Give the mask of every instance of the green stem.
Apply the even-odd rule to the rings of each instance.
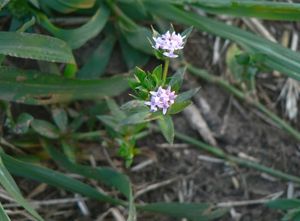
[[[71,135],[72,139],[77,140],[90,140],[100,138],[106,135],[106,132],[102,130],[97,130],[99,131],[95,131],[80,133],[75,133]],[[145,137],[146,137],[152,133],[151,131],[143,131],[139,133],[132,136],[137,140],[141,139]]]
[[[254,106],[270,118],[278,127],[283,129],[284,130],[292,136],[299,141],[300,141],[300,132],[291,126],[290,124],[283,120],[271,111],[269,110],[262,104],[249,96],[248,96],[238,89],[231,85],[225,80],[219,77],[214,76],[206,71],[206,70],[199,69],[191,65],[192,64],[185,63],[187,67],[187,69],[190,73],[203,79],[211,83],[213,83],[219,85],[239,99],[244,101]]]
[[[76,140],[89,140],[97,138],[101,138],[105,133],[106,132],[102,130],[98,130],[98,131],[85,132],[81,133],[76,133],[72,134],[72,138]]]
[[[163,72],[163,79],[162,83],[163,81],[163,87],[165,85],[167,77],[168,71],[170,60],[167,58],[166,58]]]
[[[177,132],[175,132],[175,137],[185,142],[193,145],[197,148],[208,152],[216,156],[229,162],[231,162],[239,165],[245,167],[251,168],[268,174],[274,177],[280,178],[280,179],[288,181],[292,181],[296,183],[300,184],[300,177],[295,176],[267,167],[252,161],[246,160],[227,154],[221,149],[217,147],[212,146],[195,139],[184,134]]]

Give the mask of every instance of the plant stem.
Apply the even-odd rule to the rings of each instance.
[[[162,78],[163,82],[162,80],[163,83],[163,87],[165,85],[167,77],[168,71],[170,60],[171,59],[167,58],[166,57],[165,62],[163,73],[163,80]]]
[[[195,67],[188,63],[185,63],[186,67],[187,65],[187,70],[192,74],[201,78],[211,83],[217,84],[234,95],[236,97],[254,106],[260,110],[260,111],[266,115],[280,128],[284,130],[291,135],[297,140],[300,141],[300,132],[294,128],[288,123],[276,115],[276,114],[269,110],[262,104],[249,96],[248,96],[238,89],[231,85],[230,84],[230,83],[223,79],[219,77],[214,76],[206,71],[206,70],[199,69]]]
[[[245,167],[251,168],[268,174],[274,177],[280,178],[280,179],[288,181],[292,181],[296,183],[300,184],[300,177],[295,176],[267,167],[252,161],[246,160],[227,154],[221,149],[217,147],[212,146],[200,141],[181,133],[177,132],[175,132],[175,134],[176,138],[193,145],[197,148],[208,152],[216,156],[229,162],[231,162],[239,165]]]
[[[100,138],[105,135],[105,131],[103,130],[99,130],[97,131],[92,131],[88,132],[76,133],[72,134],[72,138],[76,140],[92,140],[90,139]]]

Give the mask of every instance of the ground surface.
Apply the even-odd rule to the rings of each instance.
[[[220,162],[209,162],[204,156],[211,156],[177,140],[174,146],[164,145],[164,139],[158,134],[154,134],[138,142],[142,152],[141,156],[137,157],[133,167],[134,171],[127,170],[128,175],[132,178],[136,191],[142,194],[137,198],[137,202],[175,201],[188,202],[210,202],[214,203],[242,201],[261,199],[272,194],[282,191],[285,197],[288,183],[271,178],[257,171]],[[299,175],[299,144],[292,138],[281,130],[266,122],[265,118],[258,114],[257,110],[237,100],[222,89],[188,75],[187,80],[201,86],[200,96],[206,100],[211,109],[211,115],[216,117],[213,119],[205,118],[212,131],[216,135],[216,139],[220,148],[233,155],[242,155],[254,158],[262,164],[295,175]],[[226,70],[224,63],[224,52],[221,53],[221,57],[217,64],[212,65],[213,49],[215,38],[209,35],[194,32],[185,49],[186,60],[198,67],[207,69],[214,75],[225,76]],[[42,207],[41,210],[47,220],[57,221],[66,220],[86,221],[91,220],[100,220],[100,215],[106,212],[109,207],[93,201],[86,201],[90,212],[90,216],[84,217],[77,206],[71,203],[60,205],[51,205]],[[281,213],[267,208],[262,205],[245,206],[235,207],[231,214],[219,219],[223,221],[239,220],[244,221],[273,221],[280,220]],[[70,198],[74,195],[32,182],[25,181],[21,179],[19,183],[25,193],[29,194],[38,187],[43,189],[34,196],[34,200],[45,200],[55,198]],[[107,165],[108,161],[101,144],[96,143],[82,144],[85,154],[94,156],[97,161],[97,165]],[[202,139],[191,127],[183,115],[178,115],[175,120],[175,126],[177,130],[191,135],[196,138]],[[108,72],[124,71],[125,66],[119,62],[118,52],[116,52],[112,64],[108,67]],[[160,217],[154,217],[150,214],[140,214],[138,220],[143,221],[157,220],[162,221],[170,221],[175,219]],[[295,27],[275,23],[269,27],[279,27],[274,35],[279,40],[282,36],[278,30],[288,30]],[[108,153],[112,163],[116,167],[121,168],[121,162],[116,158],[114,153]],[[280,90],[267,93],[273,103],[275,103]],[[275,80],[271,77],[263,80],[278,87],[280,80]],[[157,187],[144,193],[139,191],[148,189],[151,184],[157,184]],[[134,167],[146,161],[150,162],[148,166],[138,168]],[[281,115],[282,111],[279,105],[274,105],[273,109]],[[300,195],[299,189],[295,188],[294,196]],[[115,220],[110,215],[103,220]],[[87,47],[82,50],[87,53],[91,49]],[[270,28],[271,33],[276,29]],[[81,52],[75,54],[80,57]],[[190,86],[186,83],[185,88]],[[296,127],[300,125],[293,123]],[[121,101],[126,98],[120,98]]]

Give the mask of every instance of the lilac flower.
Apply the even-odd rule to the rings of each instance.
[[[163,51],[163,55],[170,58],[175,58],[179,56],[176,53],[177,51],[182,49],[184,48],[185,40],[186,36],[181,36],[180,34],[176,34],[175,32],[170,33],[170,31],[165,32],[167,33],[161,35],[157,37],[153,37],[154,43],[154,44],[152,47],[158,50],[162,50]]]
[[[152,95],[150,99],[151,100],[144,103],[149,106],[150,106],[150,110],[151,112],[155,112],[159,109],[162,109],[163,114],[165,115],[168,109],[175,101],[175,99],[177,96],[175,93],[175,91],[171,91],[171,87],[169,85],[167,89],[163,89],[162,87],[159,87],[157,91],[151,91],[150,94]]]

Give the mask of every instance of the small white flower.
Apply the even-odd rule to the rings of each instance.
[[[162,87],[159,87],[157,91],[151,91],[150,94],[152,95],[150,99],[151,100],[144,103],[149,106],[150,106],[150,110],[151,112],[155,112],[160,109],[162,110],[164,115],[166,114],[168,109],[175,101],[175,99],[177,96],[175,93],[175,91],[171,91],[171,87],[169,85],[167,89],[163,89]]]
[[[157,50],[161,50],[163,51],[163,55],[170,58],[175,58],[179,56],[175,53],[184,48],[185,40],[186,36],[181,36],[178,32],[177,34],[174,32],[170,33],[170,31],[165,32],[167,33],[161,35],[157,37],[153,37],[154,43],[154,44],[152,47]]]

